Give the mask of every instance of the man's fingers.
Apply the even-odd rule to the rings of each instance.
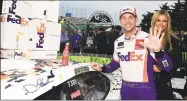
[[[101,71],[101,70],[100,66],[96,63],[90,63],[91,67],[95,70],[97,71]]]

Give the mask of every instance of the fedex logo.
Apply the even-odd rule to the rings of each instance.
[[[136,52],[128,52],[128,54],[126,55],[121,55],[120,51],[118,54],[118,55],[121,61],[143,61],[143,54],[138,54],[140,55],[136,54],[134,53]]]
[[[26,54],[22,52],[18,53],[20,52],[15,52],[15,56],[24,57],[26,57]]]
[[[25,52],[15,52],[15,58],[21,58],[19,57],[24,58],[30,59],[29,58],[31,57],[29,55],[24,53]]]
[[[10,8],[9,6],[9,13],[14,14],[15,14],[15,12],[17,5],[16,6],[17,0],[12,0],[12,4]]]
[[[122,12],[128,11],[132,11],[132,9],[131,8],[127,8],[122,10],[124,11]]]
[[[39,40],[37,44],[36,42],[36,48],[43,48],[44,38],[45,24],[46,23],[40,23],[40,27],[37,26],[36,29],[37,29],[37,33],[39,36]]]
[[[30,22],[24,19],[26,18],[21,18],[20,16],[14,15],[17,13],[15,12],[17,5],[16,6],[17,0],[12,0],[12,3],[10,7],[9,8],[9,13],[11,13],[7,15],[9,16],[4,17],[6,16],[2,16],[2,17],[1,21],[4,22],[6,21],[9,22],[17,24],[28,25],[28,22]]]
[[[7,18],[6,16],[2,16],[1,19],[2,22],[9,22],[17,24],[28,25],[29,21],[24,18],[22,18],[19,16],[8,14]]]

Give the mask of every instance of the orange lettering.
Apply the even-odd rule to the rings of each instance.
[[[5,22],[6,17],[4,16],[2,16],[2,22]]]
[[[21,24],[24,24],[24,18],[21,18]]]
[[[136,55],[137,59],[137,61],[140,60],[138,61],[143,61],[142,56],[144,55],[142,54],[138,55]]]
[[[28,22],[30,21],[27,21],[23,18],[21,18],[21,24],[28,25]]]
[[[40,27],[39,29],[37,25],[37,32],[40,33],[44,33],[44,27],[45,23],[40,23]]]
[[[135,57],[134,53],[135,55],[135,52],[130,52],[130,61],[135,61],[134,57]]]
[[[143,61],[142,57],[143,55],[144,54],[136,55],[135,52],[130,52],[130,61]]]
[[[26,26],[27,24],[28,26],[29,21],[24,21]]]

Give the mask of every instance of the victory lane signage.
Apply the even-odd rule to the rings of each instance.
[[[89,17],[88,24],[94,24],[100,26],[98,25],[105,26],[112,26],[114,24],[112,19],[110,15],[107,13],[103,11],[97,11],[92,14],[91,15],[91,16]]]

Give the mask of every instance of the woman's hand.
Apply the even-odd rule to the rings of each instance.
[[[152,31],[152,28],[150,28],[150,34],[149,41],[144,43],[139,43],[142,45],[145,47],[146,47],[154,52],[159,52],[161,49],[161,41],[162,41],[165,34],[166,33],[162,33],[162,36],[161,33],[161,29],[160,27],[158,32],[156,27],[154,30],[154,34]],[[161,38],[160,36],[161,34]]]
[[[161,72],[161,70],[157,65],[153,65],[153,71],[156,72]]]

